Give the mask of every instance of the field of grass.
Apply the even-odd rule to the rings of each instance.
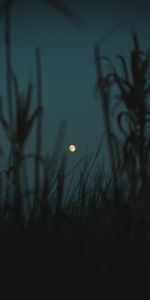
[[[101,53],[101,47],[97,42],[94,48],[97,81],[96,86],[99,93],[101,106],[103,111],[109,156],[111,168],[110,174],[106,175],[104,162],[99,161],[100,146],[92,160],[86,154],[82,161],[76,166],[80,171],[80,177],[78,183],[68,194],[64,194],[65,178],[71,174],[66,174],[66,165],[67,157],[63,155],[59,166],[56,172],[57,150],[53,153],[52,157],[42,157],[41,153],[42,141],[42,71],[40,50],[36,48],[37,100],[37,106],[33,112],[30,111],[32,100],[32,83],[30,81],[25,95],[20,92],[18,80],[13,72],[11,57],[11,48],[9,34],[6,38],[6,58],[8,117],[4,115],[2,105],[5,100],[1,96],[0,107],[0,123],[11,145],[10,156],[6,169],[1,172],[0,183],[0,188],[4,195],[0,200],[0,281],[2,286],[7,284],[7,288],[27,291],[32,290],[36,296],[47,292],[51,296],[66,293],[70,298],[74,296],[98,297],[97,295],[117,294],[121,290],[120,296],[129,294],[132,289],[135,293],[140,291],[144,293],[149,287],[150,253],[150,187],[149,156],[150,142],[149,134],[150,108],[150,85],[149,76],[150,54],[141,50],[137,34],[133,33],[133,48],[130,53],[130,65],[128,66],[123,56],[118,56],[118,61],[121,65],[122,71],[118,71],[116,65]],[[116,121],[118,128],[123,135],[122,143],[112,130],[112,119],[110,109],[110,104],[112,100],[112,90],[115,86],[118,90],[118,103],[124,104],[124,110],[116,114]],[[25,146],[33,126],[35,126],[35,153],[26,153]],[[33,188],[29,188],[29,176],[26,163],[31,158],[34,163]],[[110,63],[110,73],[105,75],[103,71],[103,61]],[[9,33],[9,16],[7,11],[6,22],[6,35]],[[65,123],[61,123],[61,139],[65,130]],[[4,190],[3,186],[3,177],[7,178]]]

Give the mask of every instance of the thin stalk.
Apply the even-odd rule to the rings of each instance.
[[[35,195],[34,204],[37,209],[39,208],[39,197],[40,179],[40,162],[39,157],[41,156],[42,142],[42,114],[40,113],[37,120],[36,133],[36,151],[35,170]],[[41,57],[39,48],[36,48],[36,60],[37,84],[37,105],[38,107],[42,107],[42,74],[41,61]]]
[[[115,160],[114,151],[112,143],[110,136],[111,132],[111,126],[109,112],[109,88],[107,88],[106,84],[100,87],[99,85],[99,93],[101,98],[102,96],[102,107],[104,116],[104,120],[106,129],[107,141],[109,153],[110,160],[112,172],[113,173],[115,169]],[[99,83],[104,79],[101,61],[100,50],[100,45],[108,38],[117,30],[121,28],[123,25],[127,24],[127,20],[126,20],[122,22],[121,22],[101,37],[97,42],[95,46],[95,60],[96,70],[98,82]],[[117,186],[117,181],[114,175],[114,182],[116,188]]]
[[[10,9],[10,0],[7,0],[6,2],[5,15],[5,38],[6,56],[6,87],[8,106],[8,112],[9,120],[12,127],[13,125],[13,110],[12,93],[11,75],[12,68],[11,57],[11,26]]]
[[[102,100],[102,108],[104,117],[104,121],[106,130],[107,141],[109,154],[112,174],[115,169],[115,159],[113,147],[112,142],[110,136],[111,131],[111,127],[109,111],[109,90],[108,92],[109,86],[108,88],[107,83],[101,84],[103,85],[99,86],[99,93],[100,97]],[[104,78],[102,67],[100,60],[101,58],[100,54],[100,50],[98,44],[95,47],[95,62],[97,75],[98,83],[100,83]],[[115,175],[114,177],[115,187],[117,183],[115,177]]]

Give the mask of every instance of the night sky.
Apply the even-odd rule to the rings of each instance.
[[[137,31],[141,42],[142,48],[146,50],[150,45],[150,36],[149,32],[150,22],[150,6],[149,1],[144,0],[140,1],[136,0],[132,1],[99,0],[62,0],[71,8],[76,12],[84,24],[81,28],[70,22],[44,0],[15,0],[12,9],[11,21],[12,27],[12,52],[13,68],[19,80],[22,91],[25,91],[29,79],[35,80],[35,47],[40,47],[42,59],[43,85],[43,100],[44,104],[43,125],[43,153],[47,154],[52,152],[60,121],[67,120],[67,129],[63,145],[63,150],[67,151],[69,156],[69,167],[75,165],[81,158],[88,148],[90,153],[94,153],[98,147],[104,129],[103,124],[103,118],[98,97],[95,96],[94,92],[96,77],[93,50],[94,43],[103,35],[121,22],[125,22],[125,24],[104,42],[103,48],[104,54],[114,58],[118,54],[128,55],[132,45],[131,31]],[[5,59],[4,38],[4,20],[1,16],[0,23],[0,66],[0,90],[5,103]],[[7,140],[1,134],[1,143],[3,150],[3,159],[1,164],[3,165],[8,156],[7,147]],[[68,145],[74,143],[77,147],[77,151],[72,154],[68,152]],[[34,139],[32,135],[29,140],[29,144],[32,149],[34,143]]]

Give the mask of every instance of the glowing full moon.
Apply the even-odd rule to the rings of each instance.
[[[69,148],[70,153],[71,152],[75,152],[76,150],[76,146],[74,145],[70,145]]]

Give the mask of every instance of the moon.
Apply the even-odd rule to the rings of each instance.
[[[69,151],[71,152],[75,152],[76,150],[76,146],[72,144],[73,145],[69,145]]]

